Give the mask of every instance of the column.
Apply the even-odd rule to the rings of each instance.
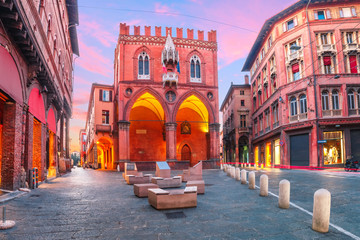
[[[119,135],[119,162],[129,162],[130,160],[130,149],[129,134],[130,122],[126,121],[118,121]]]
[[[169,161],[175,161],[177,160],[176,147],[176,137],[177,123],[175,122],[167,122],[169,123],[165,123],[166,137],[166,160]]]
[[[70,126],[69,121],[70,123],[69,118],[70,117],[66,117],[66,131],[65,135],[66,139],[65,140],[66,154],[66,158],[69,159],[70,159],[70,148],[69,133],[69,124]]]
[[[219,161],[219,134],[220,124],[218,123],[211,123],[213,124],[209,124],[210,138],[210,160],[217,161]]]

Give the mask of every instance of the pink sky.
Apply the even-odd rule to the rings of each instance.
[[[73,99],[73,113],[70,132],[71,144],[71,151],[79,151],[79,130],[85,127],[85,121],[90,90],[93,83],[113,84],[113,56],[119,30],[119,23],[124,22],[130,25],[140,25],[142,34],[145,26],[151,26],[154,32],[154,26],[171,27],[183,27],[185,33],[187,28],[204,31],[217,30],[218,49],[219,81],[222,81],[219,87],[220,105],[231,83],[243,83],[243,73],[240,72],[247,55],[265,20],[297,1],[279,0],[225,0],[221,1],[213,0],[155,1],[140,0],[136,1],[123,1],[109,0],[105,2],[92,0],[79,0],[79,8],[80,24],[78,28],[80,55],[75,62],[75,75]],[[181,15],[189,15],[212,20],[208,21]],[[134,32],[131,27],[130,33]],[[152,12],[141,12],[143,10]],[[249,31],[240,28],[250,29]],[[221,22],[226,24],[216,23]]]

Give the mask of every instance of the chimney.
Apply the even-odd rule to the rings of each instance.
[[[246,75],[244,77],[245,84],[248,85],[249,83],[249,77],[250,76]]]

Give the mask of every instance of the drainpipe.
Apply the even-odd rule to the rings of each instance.
[[[317,81],[315,72],[313,50],[312,45],[312,41],[310,28],[308,14],[308,7],[311,1],[312,0],[309,0],[306,7],[306,19],[309,37],[311,54],[312,64],[313,76],[314,82],[313,80],[314,92],[315,106],[315,110],[316,120],[315,118],[316,126],[316,132],[317,140],[319,140],[319,130],[318,113],[318,109],[316,89],[316,83]],[[317,159],[318,165],[320,168],[320,151],[318,148],[317,155]],[[318,146],[318,143],[316,143],[317,145],[315,146]]]

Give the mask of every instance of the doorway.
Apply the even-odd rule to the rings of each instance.
[[[191,163],[191,151],[190,147],[186,144],[182,147],[181,154],[181,160],[190,161]]]

